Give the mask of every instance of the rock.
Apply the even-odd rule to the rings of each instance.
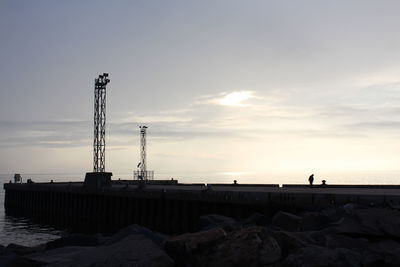
[[[316,267],[327,266],[334,267],[353,266],[351,267],[361,266],[361,255],[348,249],[340,248],[332,249],[316,246],[302,248],[291,254],[282,262],[282,266]]]
[[[1,245],[0,246],[0,255],[3,255],[7,253],[7,250],[5,246]]]
[[[376,229],[368,229],[363,226],[359,221],[353,218],[349,217],[345,217],[332,224],[333,227],[338,234],[345,234],[353,236],[357,236],[366,237],[370,236],[374,237],[378,236],[382,236],[382,232],[380,231],[376,231]]]
[[[314,243],[314,241],[303,233],[299,232],[277,231],[272,231],[271,235],[275,238],[279,245],[282,251],[282,255],[287,255],[291,252],[303,247],[310,246]]]
[[[379,265],[380,266],[400,266],[400,243],[396,241],[390,240],[382,240],[377,242],[371,243],[367,251],[365,249],[364,258],[365,258],[364,263],[367,266],[377,266],[376,263],[384,263]]]
[[[317,246],[325,246],[327,241],[326,239],[327,237],[328,236],[332,234],[336,234],[336,230],[334,228],[330,227],[317,231],[313,231],[301,232],[303,235],[304,236],[308,238],[308,240],[312,240],[312,243]]]
[[[53,249],[68,246],[96,246],[100,244],[102,240],[103,237],[99,234],[95,235],[77,234],[72,234],[67,236],[59,238],[50,242],[46,243],[46,249]]]
[[[248,267],[259,266],[265,266],[279,261],[281,256],[281,250],[276,240],[268,234],[267,230],[263,227],[253,226],[229,232],[226,238],[221,241],[202,247],[202,249],[193,249],[183,257],[182,266],[200,267],[207,266],[222,266],[244,266]]]
[[[355,216],[368,232],[374,233],[376,235],[387,235],[385,236],[400,238],[400,211],[381,208],[367,208],[363,209],[359,209],[355,210]]]
[[[175,263],[163,250],[151,240],[143,235],[137,234],[139,235],[129,235],[122,239],[110,245],[106,246],[104,245],[92,248],[63,258],[59,258],[59,261],[45,266],[52,267],[98,267],[102,266],[113,267],[126,267],[130,266],[141,267],[173,267]],[[51,249],[45,252],[50,253]]]
[[[328,227],[331,222],[330,218],[327,216],[317,212],[306,212],[302,217],[299,223],[299,227],[298,230],[301,231],[311,231],[320,230],[324,228]]]
[[[33,253],[44,250],[44,246],[40,246],[30,247],[25,246],[11,243],[6,248],[7,252],[11,252],[16,254],[19,255],[24,255],[28,254]]]
[[[211,214],[209,215],[205,215],[200,217],[198,222],[198,226],[197,229],[200,230],[206,230],[214,228],[222,228],[227,231],[231,231],[240,228],[240,224],[235,220],[229,217],[224,216],[215,214]]]
[[[300,225],[301,217],[295,215],[290,213],[279,211],[273,216],[271,225],[287,231],[296,231]]]
[[[77,255],[82,254],[93,249],[93,247],[85,246],[84,247],[78,246],[66,246],[48,250],[47,251],[26,255],[23,258],[25,261],[30,263],[34,266],[40,266],[48,264],[53,264],[66,261],[72,257]]]
[[[271,220],[270,218],[262,214],[258,213],[255,213],[243,221],[243,225],[251,225],[266,226],[270,224]]]
[[[225,231],[221,228],[214,228],[209,230],[193,233],[185,234],[173,237],[169,239],[165,242],[165,249],[168,254],[176,261],[180,263],[184,262],[186,257],[188,257],[192,254],[195,254],[214,246],[226,239],[227,235]]]
[[[110,245],[115,243],[130,235],[142,235],[148,238],[154,242],[156,244],[161,247],[163,247],[164,241],[166,240],[167,236],[157,232],[154,232],[144,227],[134,224],[123,228],[113,235],[105,240],[103,244],[106,245]]]
[[[367,249],[368,249],[369,243],[367,239],[363,238],[354,238],[343,235],[335,234],[328,234],[326,237],[326,247],[334,249],[337,248],[345,248],[356,251],[360,253],[361,253]]]
[[[353,203],[346,203],[348,204],[343,205],[343,209],[346,214],[350,215],[354,215],[355,210],[357,206]]]
[[[242,229],[229,233],[227,239],[223,242],[216,246],[213,250],[199,258],[195,261],[200,264],[193,266],[244,266],[248,267],[257,266],[265,266],[279,261],[281,256],[281,250],[276,240],[271,236],[269,234],[266,229],[262,227],[255,226]]]
[[[5,267],[17,267],[23,266],[22,264],[18,264],[18,256],[14,253],[5,253],[0,256],[0,266]]]

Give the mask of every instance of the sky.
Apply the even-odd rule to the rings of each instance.
[[[149,1],[41,1],[2,0],[0,7],[0,173],[49,174],[83,174],[92,170],[93,108],[94,78],[107,71],[111,81],[107,88],[106,170],[114,172],[114,178],[130,176],[139,161],[139,125],[148,125],[148,168],[155,171],[157,178],[175,177],[184,181],[230,181],[234,178],[248,182],[304,182],[311,173],[333,182],[396,183],[400,168],[400,36],[399,1],[312,1],[259,1],[255,0]]]

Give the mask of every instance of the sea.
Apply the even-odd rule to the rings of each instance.
[[[6,246],[11,243],[28,246],[35,246],[58,238],[68,233],[65,229],[57,229],[49,225],[41,224],[24,217],[14,217],[6,215],[4,209],[4,190],[1,185],[0,194],[0,245]],[[222,172],[203,172],[181,173],[155,173],[155,179],[175,179],[182,183],[232,183],[235,179],[238,183],[267,184],[302,184],[306,183],[310,173],[289,173],[261,174],[244,172],[240,172],[220,171]],[[400,171],[389,171],[341,172],[327,172],[315,173],[315,183],[317,184],[322,180],[326,180],[328,184],[400,184]],[[24,182],[29,178],[36,182],[48,182],[52,179],[54,182],[77,181],[83,181],[85,174],[37,174],[21,173]],[[0,174],[0,184],[7,183],[13,179],[14,174]],[[132,179],[132,174],[120,173],[122,174],[114,174],[113,179]]]

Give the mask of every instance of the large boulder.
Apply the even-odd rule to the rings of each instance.
[[[343,217],[338,221],[334,223],[332,223],[332,226],[338,234],[344,234],[352,236],[365,237],[377,237],[382,236],[382,233],[379,229],[375,228],[367,228],[359,222],[360,221],[353,217]]]
[[[342,248],[332,249],[316,246],[311,246],[302,248],[291,254],[283,261],[281,266],[300,267],[324,267],[322,266],[331,267],[337,267],[350,266],[354,267],[361,266],[362,259],[360,254],[351,250]]]
[[[299,228],[301,220],[301,217],[298,216],[290,213],[279,211],[274,215],[272,219],[271,226],[273,226],[283,230],[290,231],[295,231]]]
[[[197,259],[196,263],[201,263],[196,266],[244,266],[249,267],[264,266],[278,262],[281,257],[281,250],[279,245],[275,239],[269,234],[265,228],[256,226],[242,229],[229,233],[229,234],[226,240],[218,245],[208,253],[203,255]]]
[[[77,246],[67,246],[65,247],[60,247],[41,252],[33,253],[34,254],[25,255],[22,260],[26,265],[30,264],[32,266],[40,266],[50,264],[54,264],[67,261],[73,257],[77,255],[82,254],[93,249],[93,247],[89,247],[87,246],[83,247]]]
[[[141,267],[173,267],[175,264],[173,260],[157,245],[150,239],[142,235],[130,235],[110,245],[106,246],[99,246],[65,257],[59,257],[57,262],[45,266],[52,267],[98,267],[102,266],[115,267],[126,267],[130,266]],[[45,253],[49,253],[53,250],[49,250]]]
[[[249,217],[245,219],[242,223],[244,225],[251,225],[266,226],[270,224],[271,220],[270,218],[262,214],[258,213],[254,213]]]
[[[44,250],[45,246],[39,245],[40,246],[30,247],[17,244],[11,243],[6,247],[6,251],[9,253],[14,253],[18,255],[24,255],[28,254],[33,253]]]
[[[371,243],[368,249],[364,250],[363,256],[363,260],[364,266],[400,266],[400,243],[396,241],[392,240],[382,240],[375,242]]]
[[[99,245],[102,241],[103,237],[99,234],[94,235],[78,234],[71,234],[46,243],[46,249],[52,249],[69,246],[95,246]]]
[[[283,255],[287,255],[291,252],[303,247],[310,246],[314,244],[314,240],[309,237],[305,234],[300,232],[278,231],[271,231],[271,235],[275,238],[281,248],[282,252]]]
[[[355,209],[355,216],[358,220],[364,227],[367,231],[375,233],[377,235],[385,235],[391,237],[400,238],[400,211],[388,209],[380,208],[366,208],[362,209]]]
[[[17,261],[19,257],[14,252],[10,251],[7,250],[5,246],[0,245],[0,266],[8,267],[8,266],[12,267],[14,266],[18,266],[18,262]]]
[[[331,219],[327,216],[321,213],[317,212],[308,212],[304,214],[303,213],[301,220],[300,219],[298,230],[301,231],[311,231],[320,230],[324,228],[328,227],[331,222]]]
[[[271,236],[270,236],[265,228],[256,226],[252,226],[227,233],[226,238],[222,238],[216,242],[209,242],[207,246],[196,246],[195,249],[187,249],[190,253],[185,254],[179,263],[183,266],[200,267],[204,266],[215,267],[245,266],[247,267],[264,266],[278,262],[281,256],[281,250],[276,240]]]
[[[225,240],[228,234],[221,228],[214,228],[208,230],[194,233],[190,233],[177,236],[169,238],[165,243],[165,249],[170,256],[174,258],[178,263],[183,263],[187,257],[196,254],[200,254],[206,251]]]
[[[110,245],[115,243],[130,235],[142,235],[153,241],[156,244],[161,247],[163,246],[165,239],[166,241],[167,236],[157,232],[154,232],[144,227],[134,224],[121,229],[117,232],[111,236],[106,239],[103,243],[103,245]]]
[[[326,237],[326,247],[334,249],[337,248],[345,248],[356,251],[360,253],[361,253],[367,249],[368,249],[369,245],[368,239],[362,238],[353,238],[345,235],[333,234],[328,234]]]
[[[231,231],[240,228],[240,223],[239,223],[235,220],[232,218],[221,215],[215,214],[210,214],[208,215],[204,215],[199,218],[197,228],[199,230],[206,230],[214,228],[222,228],[227,231]]]

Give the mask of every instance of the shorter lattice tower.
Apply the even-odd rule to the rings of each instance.
[[[138,170],[139,171],[134,171],[134,179],[141,180],[153,180],[154,175],[154,171],[147,171],[146,147],[146,142],[147,126],[139,126],[140,130],[140,161],[138,165],[137,164]]]

